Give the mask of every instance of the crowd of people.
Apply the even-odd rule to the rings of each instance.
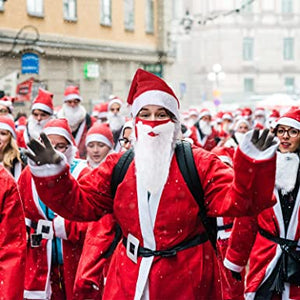
[[[120,98],[113,96],[94,107],[91,115],[87,113],[78,86],[69,86],[65,89],[62,107],[58,111],[54,108],[52,92],[40,88],[37,97],[32,101],[30,116],[20,115],[14,119],[12,98],[6,96],[0,99],[0,180],[2,187],[0,194],[1,211],[0,260],[0,299],[96,300],[105,299],[176,299],[231,300],[254,299],[258,300],[291,299],[300,300],[300,195],[299,191],[300,107],[289,107],[281,110],[243,107],[236,110],[213,113],[208,108],[181,110],[179,100],[166,82],[150,73],[138,68],[132,81],[127,100],[130,114],[124,114],[126,105]]]

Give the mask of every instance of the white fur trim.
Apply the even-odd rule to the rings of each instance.
[[[31,227],[32,226],[32,222],[31,219],[25,217],[25,222],[26,226]]]
[[[100,113],[96,113],[95,117],[96,116],[99,118],[107,118],[107,116],[108,112],[98,112]]]
[[[202,117],[207,116],[211,116],[213,115],[209,112],[211,111],[204,111],[200,113],[199,116],[199,121]]]
[[[32,106],[31,111],[35,110],[36,109],[44,111],[50,114],[51,115],[53,114],[53,110],[48,106],[42,103],[34,103]]]
[[[300,122],[299,122],[296,120],[291,118],[285,117],[280,118],[277,122],[276,125],[284,125],[292,127],[297,129],[300,130]]]
[[[57,153],[64,159],[62,160],[61,160],[59,164],[47,164],[38,166],[30,159],[28,159],[28,164],[30,168],[31,172],[34,176],[41,177],[48,177],[57,175],[63,171],[66,167],[66,160],[65,156],[61,153],[57,151]]]
[[[43,130],[46,135],[59,135],[65,137],[71,145],[73,145],[72,138],[67,130],[61,127],[47,127],[43,129]]]
[[[256,160],[264,160],[272,158],[275,154],[278,147],[279,143],[278,139],[274,138],[277,140],[276,144],[270,147],[263,151],[261,151],[255,147],[251,140],[253,132],[253,130],[247,132],[242,140],[239,145],[241,151],[249,157]]]
[[[221,121],[222,120],[226,119],[233,120],[232,116],[230,114],[226,113],[222,116],[222,117]]]
[[[14,138],[15,140],[16,138],[16,134],[14,130],[13,130],[11,126],[10,126],[6,123],[0,123],[0,129],[6,130],[10,132]]]
[[[223,262],[224,266],[228,269],[236,272],[240,272],[243,271],[244,267],[245,266],[240,266],[235,264],[230,261],[225,257],[224,261]]]
[[[91,134],[86,137],[85,145],[88,146],[86,145],[90,142],[96,141],[97,142],[101,142],[105,144],[111,148],[112,148],[112,144],[107,137],[101,134]]]
[[[6,101],[0,100],[0,105],[2,105],[10,109],[11,105],[12,107],[12,102],[10,101]]]
[[[58,216],[55,217],[53,221],[53,224],[55,232],[55,236],[62,239],[67,240],[67,235],[65,225],[65,219],[58,215]]]
[[[82,97],[77,94],[70,94],[64,97],[64,102],[68,101],[69,100],[77,99],[81,101],[82,101]]]
[[[131,108],[131,111],[134,117],[137,115],[141,108],[147,105],[156,105],[161,106],[167,109],[174,114],[177,120],[181,119],[180,118],[179,113],[179,104],[177,99],[170,94],[166,92],[158,90],[151,90],[143,93],[136,98],[135,98]]]

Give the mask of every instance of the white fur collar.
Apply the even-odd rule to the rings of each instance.
[[[276,169],[276,180],[275,184],[277,189],[281,189],[282,194],[284,195],[290,192],[294,189],[296,183],[298,170],[299,166],[299,156],[295,153],[285,153],[277,152]]]

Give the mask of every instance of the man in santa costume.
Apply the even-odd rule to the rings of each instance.
[[[53,94],[41,88],[39,88],[37,97],[34,100],[31,107],[31,114],[27,121],[26,128],[24,131],[24,140],[26,144],[32,139],[38,138],[45,125],[53,118]]]
[[[245,217],[236,219],[230,239],[229,246],[224,263],[226,267],[236,272],[241,272],[247,263],[250,255],[249,272],[247,276],[245,295],[246,299],[264,300],[275,299],[289,300],[287,299],[300,300],[300,254],[299,250],[300,228],[300,194],[299,190],[300,178],[299,158],[300,140],[300,108],[290,110],[278,119],[276,124],[275,132],[280,142],[278,149],[276,165],[276,178],[274,192],[274,196],[276,199],[276,204],[272,207],[263,211],[256,217]]]
[[[0,216],[0,225],[1,229],[0,240],[0,299],[11,300],[22,300],[23,297],[25,270],[26,248],[26,233],[24,215],[22,205],[15,180],[1,164],[0,166]]]
[[[221,140],[217,132],[212,125],[212,115],[210,111],[205,108],[200,111],[199,115],[199,119],[191,128],[191,132],[192,130],[190,137],[193,141],[196,146],[199,146],[208,151],[212,150]]]
[[[29,169],[25,168],[20,177],[18,183],[19,183],[20,193],[24,206],[27,227],[30,238],[27,245],[27,254],[24,299],[38,299],[69,300],[73,299],[72,293],[75,276],[83,245],[85,234],[87,227],[87,223],[72,222],[63,218],[55,213],[42,202],[40,194],[37,190]],[[54,148],[64,156],[71,170],[72,177],[76,180],[85,174],[90,171],[85,161],[73,158],[77,150],[71,131],[66,119],[53,119],[45,125],[44,131]],[[46,167],[43,172],[45,174],[52,175]],[[65,192],[63,192],[60,198],[64,198]],[[55,185],[51,188],[55,189]]]
[[[111,189],[112,171],[123,153],[110,154],[101,165],[78,182],[72,177],[64,158],[49,145],[45,134],[40,135],[48,146],[44,147],[36,140],[31,141],[29,146],[33,153],[28,153],[30,166],[38,193],[43,196],[43,201],[53,209],[65,217],[80,221],[90,221],[97,220],[107,213],[113,213],[122,230],[124,238],[122,243],[118,244],[109,267],[103,299],[221,299],[219,276],[215,255],[199,216],[199,207],[188,188],[181,174],[174,152],[177,137],[180,131],[179,114],[179,101],[169,86],[160,78],[139,68],[133,79],[127,101],[130,105],[135,127],[134,159],[127,171],[123,180],[118,186],[114,198]],[[198,147],[192,149],[195,163],[204,193],[204,203],[208,216],[241,216],[247,214],[255,214],[273,204],[272,195],[275,172],[275,152],[278,145],[273,145],[273,137],[266,132],[259,138],[257,132],[248,135],[237,151],[235,158],[235,172],[223,163],[214,155]],[[258,174],[264,178],[264,182],[257,180]],[[42,173],[46,166],[48,175]]]
[[[13,112],[14,106],[13,108],[13,103],[15,99],[15,98],[7,96],[5,96],[0,99],[0,115],[6,115],[13,119]]]
[[[92,121],[84,106],[81,103],[83,100],[80,94],[78,86],[68,86],[64,92],[64,96],[63,100],[64,102],[61,109],[57,113],[57,118],[65,118],[67,119],[77,146],[79,153],[80,158],[86,158],[86,153],[85,140],[88,129],[92,126]]]

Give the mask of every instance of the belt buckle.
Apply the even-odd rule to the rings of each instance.
[[[131,234],[128,234],[126,248],[126,253],[129,258],[135,263],[137,263],[137,257],[139,245],[139,240]]]
[[[30,235],[30,244],[32,248],[40,247],[42,239],[42,234],[38,234],[35,233],[31,234]]]
[[[43,239],[51,239],[53,238],[53,234],[52,221],[44,220],[45,219],[40,219],[38,222],[37,227],[37,231],[36,229],[37,234],[41,234]]]

